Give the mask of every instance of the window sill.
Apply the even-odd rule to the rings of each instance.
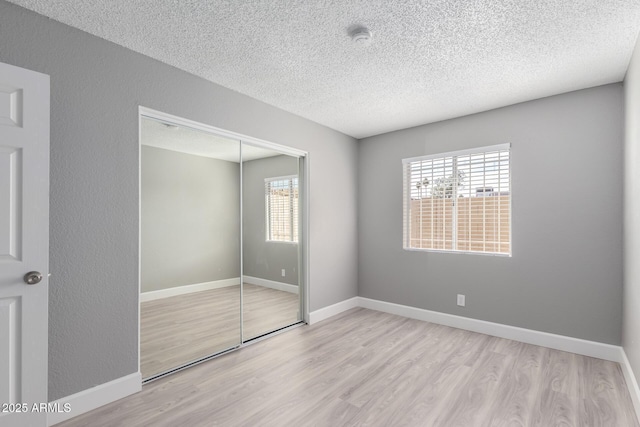
[[[266,240],[266,243],[274,243],[283,244],[294,245],[298,245],[298,242],[289,241],[273,240]]]
[[[420,248],[412,248],[404,247],[403,250],[413,252],[422,252],[437,253],[458,254],[479,255],[483,256],[502,257],[511,258],[512,254],[499,253],[479,252],[473,251],[451,250],[426,249]]]

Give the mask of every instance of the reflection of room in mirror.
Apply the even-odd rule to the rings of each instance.
[[[182,126],[170,125],[156,120],[143,118],[141,122],[141,321],[141,371],[144,379],[240,344],[240,202],[240,142]]]
[[[243,161],[242,173],[243,177],[243,278],[245,285],[253,285],[253,291],[263,296],[264,306],[245,305],[243,309],[244,329],[244,339],[250,339],[291,324],[301,320],[300,313],[299,273],[298,216],[299,202],[297,185],[299,172],[299,158],[278,153],[275,156]],[[275,303],[271,299],[281,300],[283,296],[278,296],[273,291],[290,293],[288,300],[295,300],[296,304],[284,305],[280,322],[256,322],[262,315],[262,310],[270,310],[268,306]],[[279,239],[274,239],[275,233],[270,231],[270,226],[280,228]],[[272,191],[272,182],[278,182],[280,187]],[[246,144],[242,146],[244,152]],[[296,187],[292,188],[295,181]]]
[[[143,117],[141,123],[141,250],[140,364],[143,378],[148,379],[190,363],[239,346],[244,341],[301,321],[298,242],[273,242],[265,240],[265,178],[284,175],[297,177],[299,159],[268,148],[246,144],[208,132]],[[288,215],[290,236],[299,229],[298,200],[292,193],[286,209],[292,216],[295,205],[295,223]],[[243,276],[240,270],[241,261],[244,266]],[[241,242],[241,222],[244,238]]]

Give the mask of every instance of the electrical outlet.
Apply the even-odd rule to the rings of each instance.
[[[465,295],[461,294],[457,294],[457,305],[460,306],[464,307],[465,305]]]
[[[285,269],[282,269],[281,272],[282,277],[285,277]]]

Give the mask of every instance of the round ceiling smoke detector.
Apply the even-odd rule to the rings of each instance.
[[[372,35],[371,31],[367,28],[362,26],[357,26],[350,31],[349,34],[353,42],[359,45],[366,45],[370,44],[372,39]]]

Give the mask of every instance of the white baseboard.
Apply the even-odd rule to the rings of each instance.
[[[225,287],[239,285],[240,281],[239,277],[233,278],[188,285],[175,287],[159,290],[143,292],[140,295],[140,302],[145,302],[170,297],[185,294],[203,291]]]
[[[329,318],[347,310],[354,308],[359,306],[359,297],[354,297],[340,302],[320,309],[309,313],[309,324],[313,324]]]
[[[637,417],[640,421],[640,389],[637,381],[629,361],[623,348],[621,348],[621,356],[622,360],[620,363],[621,367],[632,401]]]
[[[265,287],[287,292],[298,294],[299,292],[299,287],[295,285],[259,278],[245,275],[243,278],[244,282],[247,283]]]
[[[517,341],[602,359],[620,363],[620,346],[618,346],[533,330],[469,318],[392,303],[360,297],[358,297],[360,307],[366,308],[439,324]]]
[[[52,426],[110,403],[135,393],[142,389],[142,382],[141,373],[137,372],[74,394],[51,403],[57,403],[59,408],[63,408],[67,402],[70,406],[70,412],[66,413],[62,412],[49,413],[47,417],[47,422],[48,426]]]

